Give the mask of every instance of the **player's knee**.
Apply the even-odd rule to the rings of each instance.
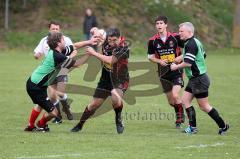
[[[207,112],[207,110],[205,106],[200,106],[199,104],[200,109],[205,112]]]
[[[50,94],[49,97],[50,101],[53,103],[57,102],[58,99],[56,94]]]
[[[207,105],[199,104],[200,109],[205,112],[208,113],[212,108],[210,105],[206,104]]]
[[[53,117],[57,117],[59,113],[58,112],[58,111],[55,107],[53,111],[48,114]]]
[[[112,103],[114,107],[118,107],[122,105],[122,99],[120,98],[115,97],[117,98],[112,98]]]
[[[122,106],[122,102],[121,101],[117,101],[113,102],[112,100],[112,104],[114,108],[121,107]]]
[[[188,100],[184,98],[181,100],[183,105],[187,107],[191,105],[191,102]]]
[[[180,98],[178,93],[173,93],[173,96],[172,97],[175,102],[178,100],[180,99],[178,98]]]
[[[101,104],[99,102],[93,101],[95,102],[91,102],[87,107],[88,107],[88,110],[91,110],[89,111],[97,109]]]

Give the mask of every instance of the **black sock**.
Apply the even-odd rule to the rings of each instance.
[[[95,112],[95,110],[90,110],[92,111],[88,110],[88,107],[86,107],[81,117],[80,121],[78,125],[82,128],[82,127],[88,118],[89,119]]]
[[[61,118],[62,118],[60,108],[59,102],[58,102],[53,105],[57,108],[58,112],[58,117]]]
[[[60,101],[63,106],[68,105],[67,100],[67,99],[62,100],[61,98]]]
[[[189,121],[189,125],[193,127],[196,127],[196,115],[195,110],[193,106],[190,107],[186,109],[186,110]]]
[[[183,117],[184,119],[184,115],[182,103],[178,104],[175,104],[174,107],[176,115],[176,123],[183,123],[184,121]]]
[[[121,114],[123,106],[119,106],[121,107],[114,108],[115,113],[116,117],[117,118],[121,117]]]
[[[217,124],[219,127],[220,128],[224,128],[225,127],[225,123],[222,118],[221,118],[219,114],[215,108],[212,108],[210,112],[208,114]]]

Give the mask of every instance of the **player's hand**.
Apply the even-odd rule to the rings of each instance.
[[[178,68],[177,64],[173,63],[172,63],[170,67],[171,69],[171,71],[177,70]]]
[[[182,57],[183,59],[182,55],[177,57],[176,57],[173,62],[178,64],[182,62]]]
[[[165,59],[166,60],[160,60],[160,65],[163,66],[167,66],[168,65],[167,62],[169,62]]]
[[[99,30],[98,29],[97,27],[93,27],[90,31],[90,32],[92,35],[97,34],[95,33]]]
[[[90,40],[90,44],[93,45],[97,45],[100,40],[99,36],[92,36],[92,38]]]
[[[40,53],[36,53],[35,52],[34,57],[36,60],[41,59],[39,58],[43,55]]]
[[[86,50],[86,54],[91,55],[95,55],[93,54],[97,52],[93,49],[93,48],[88,46],[88,48],[87,46],[85,52]]]

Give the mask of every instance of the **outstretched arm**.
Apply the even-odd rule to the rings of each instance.
[[[103,62],[110,64],[114,63],[113,62],[114,57],[113,56],[109,56],[103,55],[97,52],[91,47],[87,47],[86,50],[86,54],[95,56],[96,57]]]
[[[74,67],[78,67],[86,63],[86,62],[90,56],[91,55],[86,54],[84,55],[79,59],[77,60],[76,61],[74,65]]]
[[[99,40],[99,38],[97,37],[92,37],[90,40],[77,42],[73,44],[74,48],[74,50],[76,50],[83,47],[91,45],[96,45]]]
[[[172,71],[183,68],[190,67],[192,66],[192,64],[184,62],[183,62],[179,64],[172,63],[171,68]]]

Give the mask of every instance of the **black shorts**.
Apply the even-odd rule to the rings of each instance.
[[[164,78],[160,78],[160,80],[163,90],[164,93],[167,93],[171,91],[174,85],[178,85],[182,87],[184,86],[184,82],[182,77],[180,76],[176,77],[172,77]]]
[[[189,92],[190,93],[195,94],[193,95],[197,98],[204,98],[208,97],[208,90],[210,85],[210,81],[208,75],[206,74],[204,74],[197,77],[194,77],[190,79],[189,80],[189,81],[185,89],[185,91]]]
[[[37,104],[42,108],[48,112],[52,112],[54,108],[54,105],[51,103],[49,97],[48,99],[47,91],[47,87],[41,87],[31,81],[30,77],[27,81],[26,88],[28,94],[32,100],[34,104]]]
[[[101,98],[105,99],[109,96],[111,96],[111,93],[112,89],[121,89],[123,93],[125,93],[128,87],[129,81],[127,81],[116,84],[113,85],[111,81],[101,80],[98,83],[97,88],[95,90],[93,97],[97,98]]]

